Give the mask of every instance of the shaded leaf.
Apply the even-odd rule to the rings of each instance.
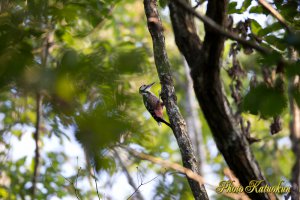
[[[227,13],[230,14],[236,14],[241,13],[240,9],[238,9],[236,8],[237,4],[237,2],[230,2],[228,5],[228,9]]]
[[[246,11],[251,4],[252,2],[252,0],[244,0],[244,1],[241,8],[241,12],[242,12]]]
[[[297,34],[288,34],[284,39],[284,41],[288,44],[294,46],[299,52],[300,50],[300,35],[299,33]]]
[[[251,89],[244,97],[242,105],[243,111],[248,111],[252,114],[257,115],[259,115],[265,118],[276,116],[281,114],[287,106],[287,99],[286,94],[281,91],[278,89],[272,88],[262,83],[257,86],[256,87]]]
[[[286,65],[285,70],[286,70],[286,74],[288,77],[292,77],[296,75],[300,75],[300,62],[299,61]]]
[[[278,65],[276,64],[280,61],[281,55],[280,53],[276,51],[272,51],[269,55],[261,56],[258,61],[259,61],[259,63],[265,66],[270,67],[273,65]]]
[[[265,40],[270,44],[274,46],[280,50],[282,50],[282,51],[286,49],[287,47],[283,42],[283,40],[273,35],[269,35],[265,37]]]
[[[261,31],[258,31],[257,35],[261,37],[273,32],[277,31],[284,28],[282,26],[279,22],[276,22],[270,25],[266,26],[266,28],[262,29],[259,30]]]
[[[264,14],[269,14],[267,13],[266,12],[263,8],[262,6],[253,6],[249,11],[249,13]]]
[[[165,8],[167,5],[168,4],[168,0],[159,0],[159,5],[163,8]]]

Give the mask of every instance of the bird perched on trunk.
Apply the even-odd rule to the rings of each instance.
[[[148,85],[143,85],[139,88],[139,92],[143,97],[143,101],[146,108],[150,113],[152,116],[158,123],[160,125],[161,122],[171,127],[170,123],[169,123],[163,119],[163,111],[164,103],[150,91],[150,88],[156,83],[154,82]]]

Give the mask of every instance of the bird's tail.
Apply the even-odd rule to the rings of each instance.
[[[160,117],[160,122],[164,123],[165,124],[171,128],[172,128],[170,123],[169,123],[163,119],[161,118]]]

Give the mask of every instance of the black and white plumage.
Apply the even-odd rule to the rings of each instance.
[[[163,119],[163,111],[164,103],[150,91],[150,89],[154,84],[155,82],[148,85],[143,85],[139,88],[139,92],[143,97],[143,101],[146,108],[155,120],[160,124],[161,122],[171,127],[170,123],[169,123]]]

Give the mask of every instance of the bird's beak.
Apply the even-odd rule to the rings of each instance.
[[[147,85],[146,89],[149,89],[156,83],[154,82],[152,83],[148,85]]]

